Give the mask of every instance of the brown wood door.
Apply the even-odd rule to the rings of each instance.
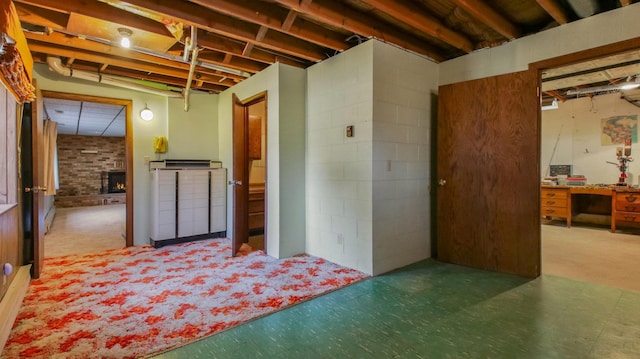
[[[534,277],[540,275],[540,212],[539,159],[540,127],[537,71],[527,71],[443,86],[439,90],[437,133],[437,222],[438,260],[483,269]]]
[[[242,102],[233,93],[233,170],[232,179],[233,203],[233,223],[232,246],[232,255],[236,256],[243,243],[248,242],[249,229],[248,228],[248,211],[249,189],[248,162],[248,117],[246,108]]]
[[[22,187],[22,201],[25,260],[32,263],[32,277],[38,279],[43,268],[44,252],[44,186],[44,166],[43,127],[43,106],[42,95],[38,89],[36,100],[24,106],[21,135],[21,146],[22,150],[21,159]]]

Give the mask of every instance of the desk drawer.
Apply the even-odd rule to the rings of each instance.
[[[618,206],[618,204],[636,204],[640,205],[640,194],[634,192],[631,192],[627,193],[618,193],[616,197],[616,206]]]
[[[565,198],[546,198],[542,197],[541,202],[542,207],[561,207],[566,208],[567,206],[567,199]]]
[[[615,219],[616,221],[633,222],[640,222],[640,213],[628,212],[616,212]]]
[[[542,200],[549,199],[562,199],[566,200],[568,196],[568,191],[564,189],[545,189],[547,188],[541,190],[541,196]]]
[[[566,206],[564,207],[556,207],[542,206],[541,208],[541,212],[542,216],[561,217],[567,218],[567,210]],[[640,218],[640,213],[639,216]]]
[[[628,212],[640,212],[640,202],[636,203],[629,203],[625,201],[621,201],[619,197],[616,203],[616,209],[617,211]]]

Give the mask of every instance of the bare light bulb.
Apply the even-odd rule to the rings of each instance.
[[[130,48],[130,39],[127,37],[122,37],[120,43],[121,46],[125,48]]]

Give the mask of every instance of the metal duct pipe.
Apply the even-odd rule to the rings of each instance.
[[[188,77],[186,86],[184,90],[184,98],[185,102],[184,109],[185,112],[188,112],[189,108],[189,99],[190,89],[196,64],[199,51],[197,47],[197,46],[193,48],[192,52],[192,56],[189,74]]]
[[[125,88],[137,91],[145,92],[163,96],[181,98],[182,94],[176,92],[157,89],[125,81],[109,75],[103,75],[86,71],[78,70],[72,70],[62,65],[60,58],[48,56],[47,59],[47,63],[52,70],[61,75],[68,77],[78,78],[119,87]]]

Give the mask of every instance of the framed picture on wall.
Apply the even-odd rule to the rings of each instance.
[[[601,119],[601,144],[604,146],[609,145],[624,144],[626,139],[630,138],[632,143],[638,143],[637,126],[637,115],[626,115],[624,116],[617,116]]]

